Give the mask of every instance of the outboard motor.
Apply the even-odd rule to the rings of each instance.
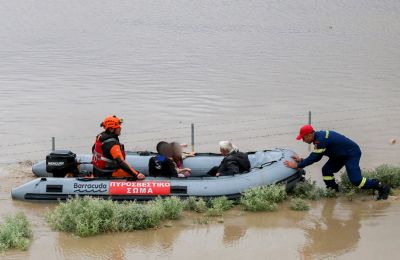
[[[71,151],[67,150],[57,150],[52,152],[46,156],[46,171],[53,174],[53,177],[64,177],[68,174],[73,174],[73,176],[78,176],[79,172],[78,167],[78,163],[76,158],[76,154]]]

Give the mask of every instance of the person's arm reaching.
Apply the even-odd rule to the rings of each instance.
[[[296,162],[286,160],[284,163],[287,167],[295,169],[299,168],[303,168],[321,160],[323,156],[326,149],[326,144],[325,142],[323,143],[319,143],[315,145],[315,149],[314,150],[307,158],[303,159],[302,159],[296,155],[292,157],[295,161]]]
[[[116,161],[121,168],[122,170],[136,178],[140,180],[145,178],[145,176],[141,173],[138,172],[129,165],[124,159],[119,145],[117,144],[110,149],[110,153],[114,160],[116,160]]]
[[[320,153],[312,152],[307,158],[303,159],[295,157],[293,157],[294,161],[290,161],[288,160],[284,161],[284,165],[287,167],[295,169],[301,168],[305,168],[305,167],[310,165],[314,163],[319,161],[323,157],[323,153]]]
[[[305,167],[310,165],[316,162],[320,161],[323,156],[323,153],[312,152],[308,157],[302,160],[298,163],[297,167],[300,168],[305,168]]]

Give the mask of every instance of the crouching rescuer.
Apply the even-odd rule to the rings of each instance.
[[[300,130],[297,140],[301,140],[308,144],[314,144],[314,150],[307,158],[303,159],[296,155],[293,157],[294,161],[286,161],[284,162],[287,167],[294,168],[303,168],[319,161],[324,155],[330,158],[322,168],[323,179],[327,187],[338,191],[338,185],[335,180],[334,173],[338,172],[344,165],[346,169],[348,177],[352,184],[362,189],[371,189],[379,191],[378,200],[387,199],[390,191],[390,189],[387,185],[381,184],[377,179],[368,179],[362,176],[359,164],[361,156],[361,151],[359,147],[355,142],[344,136],[334,131],[330,131],[326,130],[322,131],[315,131],[311,125],[305,125]]]
[[[97,135],[95,143],[92,148],[93,158],[92,156],[93,172],[96,177],[132,177],[141,180],[145,178],[144,174],[138,172],[129,165],[125,160],[125,154],[124,145],[119,142],[119,137],[121,133],[121,125],[123,120],[114,115],[106,117],[100,125],[105,131]]]

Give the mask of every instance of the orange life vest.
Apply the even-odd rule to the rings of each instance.
[[[117,142],[121,149],[122,155],[123,153],[123,157],[125,160],[125,154],[124,145],[119,143],[119,140],[113,137],[100,141],[102,135],[100,133],[96,138],[96,140],[93,151],[92,162],[94,168],[99,171],[105,174],[109,174],[114,172],[118,170],[120,168],[117,163],[112,157],[110,158],[106,156],[103,149],[103,145],[106,143],[113,142]]]

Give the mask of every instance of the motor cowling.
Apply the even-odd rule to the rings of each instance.
[[[46,156],[46,171],[53,174],[54,177],[64,177],[68,174],[72,174],[71,173],[75,176],[77,176],[79,172],[78,167],[78,163],[76,158],[76,154],[71,151],[67,150],[57,150],[52,152]]]

